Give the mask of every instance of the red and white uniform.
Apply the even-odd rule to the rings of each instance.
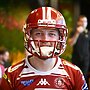
[[[85,81],[84,77],[82,73],[78,67],[70,63],[69,62],[62,59],[58,58],[57,62],[54,68],[51,70],[45,72],[39,71],[32,67],[29,62],[27,58],[26,59],[19,63],[13,66],[9,67],[6,71],[4,75],[1,83],[1,87],[0,90],[88,90],[87,85]]]

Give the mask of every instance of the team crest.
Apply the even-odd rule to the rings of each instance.
[[[64,86],[64,82],[63,78],[56,78],[54,81],[55,86],[58,88],[63,88]]]

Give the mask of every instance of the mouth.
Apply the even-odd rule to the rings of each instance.
[[[47,44],[41,44],[43,45],[39,45],[42,46],[51,46]]]
[[[40,43],[40,47],[52,47],[52,44],[48,42],[44,42],[46,43]]]

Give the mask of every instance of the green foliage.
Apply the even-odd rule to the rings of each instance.
[[[71,27],[73,23],[72,24],[73,19],[72,16],[73,18],[72,12],[68,11],[70,10],[64,9],[63,8],[62,12],[65,18],[67,25],[67,26]]]
[[[24,51],[24,47],[23,42],[24,44],[23,39],[23,32],[21,32],[21,31],[16,29],[12,30],[10,30],[6,29],[3,25],[0,25],[0,46],[3,46],[7,48],[11,51],[18,51],[16,50]]]

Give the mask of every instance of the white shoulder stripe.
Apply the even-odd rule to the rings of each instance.
[[[16,66],[12,68],[12,67],[11,65],[8,69],[8,72],[13,72],[14,71],[24,64],[25,63],[20,63],[22,64],[19,64]]]

